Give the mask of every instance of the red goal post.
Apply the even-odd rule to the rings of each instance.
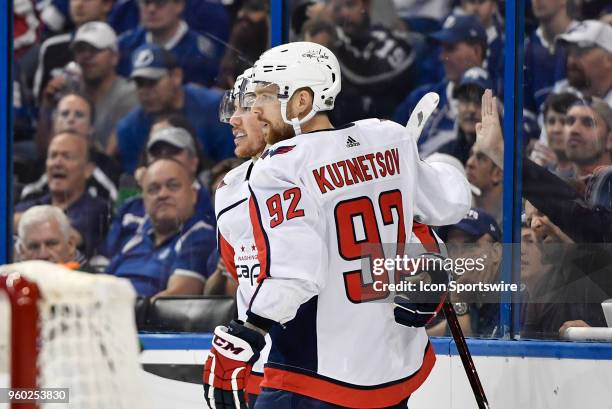
[[[8,374],[9,383],[0,387],[23,388],[67,388],[70,403],[31,403],[14,405],[10,408],[28,409],[45,408],[63,409],[150,408],[139,362],[139,345],[134,315],[135,293],[129,281],[107,275],[76,272],[55,264],[40,260],[0,266],[0,376]]]
[[[35,283],[28,281],[19,274],[0,274],[0,293],[4,292],[4,300],[0,299],[0,303],[4,302],[4,310],[0,307],[0,337],[5,337],[0,339],[0,372],[5,371],[10,380],[10,385],[0,385],[13,388],[35,388],[37,376],[36,358],[38,354],[37,349],[37,332],[38,312],[37,305],[40,295],[39,289]],[[19,406],[23,409],[35,409],[36,405],[32,403],[24,403]],[[12,344],[17,347],[11,348]]]

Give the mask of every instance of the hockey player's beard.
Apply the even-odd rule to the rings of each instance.
[[[285,123],[285,122],[281,120],[274,124],[267,121],[262,121],[265,125],[263,129],[264,137],[267,144],[271,145],[283,140],[291,138],[296,135],[292,126]]]

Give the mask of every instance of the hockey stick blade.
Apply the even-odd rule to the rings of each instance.
[[[424,128],[429,118],[437,108],[440,98],[438,94],[434,92],[429,92],[423,96],[415,106],[407,122],[406,127],[408,131],[415,139],[415,143],[418,143]],[[421,220],[418,209],[415,209],[415,219]]]
[[[416,136],[417,143],[425,126],[425,125],[430,117],[437,107],[440,99],[439,95],[434,92],[429,92],[421,98],[414,108],[406,125],[406,127],[412,134]]]

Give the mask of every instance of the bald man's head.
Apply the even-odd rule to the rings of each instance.
[[[171,159],[161,159],[154,162],[146,169],[142,183],[145,208],[152,221],[156,233],[167,234],[178,229],[194,214],[197,194],[193,184],[193,177],[190,171],[180,163]]]

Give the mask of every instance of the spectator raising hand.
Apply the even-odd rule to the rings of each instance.
[[[473,197],[475,206],[481,208],[491,215],[501,224],[502,216],[502,193],[503,171],[503,140],[496,102],[490,89],[486,89],[481,99],[481,122],[476,123],[475,127],[476,133],[476,140],[471,149],[470,155],[466,163],[466,175],[469,182],[480,189],[481,195]]]
[[[482,122],[476,124],[476,137],[479,144],[487,149],[488,153],[491,158],[495,157],[494,163],[497,160],[503,164],[503,135],[499,118],[497,98],[494,97],[491,89],[486,89],[482,97],[481,112]]]

